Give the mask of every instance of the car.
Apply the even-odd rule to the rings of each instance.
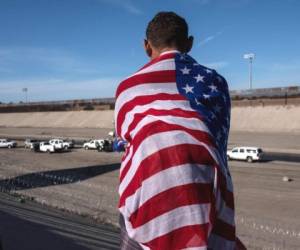
[[[53,145],[48,142],[41,142],[39,145],[39,147],[37,151],[51,153],[53,153],[57,151],[54,145]]]
[[[231,150],[228,150],[227,153],[227,160],[245,160],[248,162],[258,161],[262,160],[263,154],[263,152],[261,148],[255,147],[236,147]]]
[[[49,143],[52,145],[54,145],[55,149],[60,150],[64,149],[66,150],[73,147],[74,146],[73,142],[68,142],[61,139],[53,139],[49,140]]]
[[[100,141],[98,146],[97,149],[100,152],[104,151],[105,152],[112,152],[113,150],[113,144],[112,140],[106,139]]]
[[[6,139],[0,139],[0,148],[13,148],[17,146],[17,143],[14,141]]]
[[[24,143],[24,146],[25,148],[34,149],[35,145],[38,145],[40,142],[38,140],[32,139],[26,139]]]
[[[83,147],[85,150],[92,149],[97,149],[101,146],[100,145],[104,144],[104,140],[102,139],[93,139],[89,141],[84,143],[83,146]]]

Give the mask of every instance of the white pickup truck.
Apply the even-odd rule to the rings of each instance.
[[[50,144],[54,146],[56,150],[60,150],[64,149],[66,150],[73,147],[73,144],[71,142],[67,142],[60,139],[53,139],[49,141]]]
[[[91,149],[98,149],[99,146],[103,144],[104,144],[104,140],[103,139],[100,139],[96,140],[91,140],[83,144],[83,148],[86,150]]]
[[[0,139],[0,148],[13,148],[17,146],[17,143],[15,141],[11,141],[7,139]]]
[[[54,146],[55,145],[52,145],[48,142],[41,142],[39,145],[39,151],[44,152],[50,153],[54,153],[56,150]]]

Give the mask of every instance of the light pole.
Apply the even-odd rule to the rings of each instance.
[[[27,97],[28,89],[27,87],[23,88],[22,90],[25,94],[25,102],[27,105],[28,99],[28,95]]]
[[[244,54],[244,59],[249,59],[249,87],[251,91],[252,89],[252,69],[253,59],[255,58],[255,54],[253,53],[247,53],[249,54]]]

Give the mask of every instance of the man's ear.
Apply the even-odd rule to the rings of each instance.
[[[194,37],[193,36],[189,36],[187,42],[186,49],[186,53],[190,52],[191,48],[192,49]]]
[[[151,59],[152,53],[153,53],[152,48],[148,40],[144,39],[144,47],[145,51],[149,58],[150,57]]]

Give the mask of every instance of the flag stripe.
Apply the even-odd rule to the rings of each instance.
[[[212,158],[209,153],[204,147],[200,145],[184,144],[179,144],[181,145],[176,145],[165,148],[150,155],[141,162],[139,167],[136,173],[131,182],[121,196],[119,206],[124,206],[125,200],[128,197],[134,194],[136,191],[142,184],[140,181],[142,179],[146,179],[159,172],[173,166],[186,164],[190,163],[191,164],[207,165],[212,166],[214,163]],[[198,156],[201,155],[201,157]]]
[[[195,204],[199,204],[208,203],[211,201],[212,193],[212,184],[196,183],[192,183],[183,185],[178,184],[165,191],[161,192],[155,196],[151,198],[151,200],[146,202],[140,206],[140,208],[130,215],[129,220],[132,224],[133,228],[138,227],[144,224],[158,216],[177,207]]]
[[[116,112],[119,112],[121,106],[122,106],[133,99],[138,96],[145,96],[158,94],[162,93],[171,94],[178,94],[178,91],[175,82],[166,82],[164,83],[151,83],[136,85],[130,88],[129,88],[121,93],[118,98],[118,102],[116,102],[115,107]]]
[[[139,149],[140,145],[144,143],[144,140],[147,140],[151,136],[159,133],[161,136],[168,136],[168,132],[173,131],[180,131],[180,130],[184,131],[188,134],[193,137],[193,141],[198,140],[199,143],[202,139],[202,143],[203,142],[210,147],[214,147],[213,142],[209,134],[204,131],[188,129],[180,125],[172,124],[168,124],[162,121],[156,121],[151,123],[144,126],[135,137],[133,141],[132,140],[134,147],[133,154],[135,154],[139,151],[142,151],[142,149]],[[128,166],[124,167],[124,168],[120,174],[120,178],[121,182],[126,174],[132,162],[128,162]],[[154,151],[156,146],[159,151],[161,145],[165,145],[163,141],[159,142],[160,146],[155,144],[158,144],[158,142],[153,142],[155,147],[153,148]],[[178,140],[175,145],[183,144],[185,143]],[[170,136],[168,139],[170,144],[174,143]],[[145,139],[145,130],[147,133],[148,138]],[[149,150],[150,146],[148,148],[146,145],[144,150]],[[148,131],[148,127],[150,127],[152,131]],[[180,136],[179,134],[175,136]],[[196,144],[195,142],[191,144]],[[165,134],[163,135],[163,133],[167,133]]]
[[[172,102],[165,100],[160,100],[154,101],[145,105],[141,105],[134,108],[129,112],[131,113],[126,114],[125,118],[126,120],[121,125],[121,129],[122,133],[119,134],[125,138],[126,133],[128,137],[128,133],[130,127],[131,129],[131,124],[134,123],[135,118],[140,117],[142,117],[142,114],[146,112],[150,109],[158,109],[163,110],[163,112],[170,110],[177,109],[182,110],[182,112],[188,111],[192,112],[193,110],[190,106],[188,102],[185,100],[180,99],[182,100],[176,99],[175,101],[176,96]],[[130,136],[128,139],[131,140]]]
[[[158,237],[166,234],[182,227],[199,224],[198,225],[205,224],[209,222],[209,218],[210,204],[193,204],[195,205],[182,206],[167,212],[159,216],[140,227],[134,229],[131,227],[131,223],[127,221],[125,222],[127,227],[129,236],[133,238],[142,243],[146,243]]]
[[[152,105],[158,104],[160,104],[156,102],[163,101],[185,101],[181,103],[185,103],[185,105],[183,105],[191,110],[192,110],[189,106],[188,102],[186,101],[184,97],[178,94],[169,94],[161,93],[163,94],[158,94],[150,96],[143,96],[132,99],[132,101],[128,102],[122,106],[118,113],[117,111],[115,119],[116,123],[117,134],[122,136],[121,127],[122,126],[124,131],[123,121],[128,127],[131,121],[127,121],[128,118],[133,116],[137,111],[142,112],[150,108],[145,105],[148,104],[154,104]],[[134,108],[135,113],[131,114],[131,112]],[[139,103],[138,107],[135,103]],[[176,107],[175,106],[174,104],[172,108]],[[126,121],[125,119],[126,116]]]
[[[136,73],[133,76],[137,75],[142,74],[153,72],[162,71],[166,71],[175,70],[175,63],[174,58],[169,58],[171,59],[166,59],[162,60],[150,65],[149,66],[144,68],[140,70]]]
[[[127,132],[124,136],[124,138],[128,138],[129,136],[129,131],[133,131],[139,123],[140,121],[144,119],[144,117],[150,116],[151,117],[157,117],[158,120],[160,116],[165,116],[163,115],[170,116],[188,118],[197,118],[201,120],[202,120],[202,117],[197,112],[188,110],[185,110],[177,108],[167,110],[163,109],[157,109],[151,108],[142,113],[135,113],[134,118],[129,126],[127,130]]]
[[[132,179],[142,160],[144,159],[149,155],[164,148],[175,145],[184,144],[192,144],[203,145],[210,153],[215,159],[216,161],[216,157],[213,149],[208,146],[204,143],[196,139],[185,131],[177,130],[160,133],[148,136],[145,140],[143,140],[136,151],[133,155],[131,164],[125,176],[120,176],[121,180],[119,192],[120,190],[120,195]],[[159,138],[178,138],[179,136],[180,140],[162,140]],[[122,175],[125,170],[122,172]]]
[[[175,71],[173,70],[164,70],[166,71],[147,72],[149,73],[140,74],[132,76],[121,83],[117,89],[116,93],[116,97],[118,98],[120,94],[129,88],[142,84],[151,83],[159,83],[172,82],[176,82]]]
[[[193,225],[182,227],[171,232],[165,235],[159,237],[145,244],[147,246],[151,249],[160,249],[169,250],[173,249],[196,250],[207,250],[207,243],[205,239],[207,238],[209,225],[208,223],[204,224],[198,225]]]
[[[175,166],[174,166],[158,172],[145,180],[143,182],[142,188],[137,189],[134,194],[126,199],[126,204],[127,212],[131,214],[135,212],[137,208],[142,205],[156,195],[169,189],[174,187],[194,183],[212,183],[214,175],[211,167],[195,164],[184,164]],[[143,195],[138,201],[134,198],[139,196],[143,193]],[[145,190],[148,192],[144,192]]]

